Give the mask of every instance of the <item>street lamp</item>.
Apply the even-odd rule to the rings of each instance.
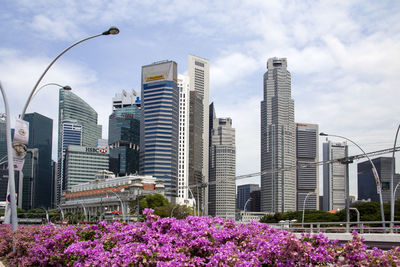
[[[36,96],[41,89],[47,86],[54,85],[59,87],[63,89],[69,91],[73,89],[71,87],[67,85],[63,86],[56,83],[48,83],[38,88],[32,96],[32,98]]]
[[[246,207],[249,201],[253,199],[250,197],[245,203],[244,207],[244,211],[243,215],[245,215],[246,211]],[[243,221],[243,216],[242,218],[242,223]]]
[[[329,136],[341,138],[346,140],[358,147],[367,158],[371,164],[372,166],[373,175],[374,175],[378,193],[380,197],[380,205],[382,222],[384,231],[385,231],[385,223],[384,212],[382,195],[381,184],[379,176],[375,166],[373,162],[370,158],[360,146],[353,141],[345,137],[337,135],[327,134],[322,132],[318,135],[323,136]],[[346,196],[346,206],[347,222],[349,222],[349,185],[348,187],[349,178],[348,171],[347,173],[347,180],[346,185],[347,189]]]
[[[12,230],[15,231],[18,229],[17,214],[16,203],[15,190],[14,167],[13,155],[11,137],[10,115],[8,101],[4,90],[0,81],[0,89],[3,97],[5,109],[6,119],[6,137],[7,145],[8,167],[8,187],[10,196],[11,216]],[[15,251],[15,243],[13,238],[13,251]]]
[[[53,61],[49,64],[36,83],[28,98],[26,103],[21,114],[21,119],[23,120],[27,108],[41,81],[47,72],[50,68],[62,55],[75,46],[83,42],[100,36],[107,35],[115,35],[119,33],[119,29],[115,27],[111,27],[110,29],[100,34],[94,35],[83,39],[75,43],[68,47],[64,50],[57,56],[53,59]]]
[[[302,221],[302,227],[304,227],[304,221],[305,207],[306,201],[309,195],[314,194],[314,192],[308,192],[303,202],[303,206]]]
[[[397,129],[394,142],[394,146],[392,156],[392,161],[391,165],[392,169],[390,187],[391,195],[391,217],[390,221],[391,229],[391,233],[393,230],[394,215],[395,197],[394,181],[395,171],[395,153],[396,143],[398,135],[400,128],[400,123]]]
[[[125,212],[125,208],[123,207],[125,207],[121,199],[114,191],[109,191],[114,194],[115,194],[119,201],[120,201],[121,205],[122,213],[124,222],[126,219]]]

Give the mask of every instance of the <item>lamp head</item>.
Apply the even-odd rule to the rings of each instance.
[[[106,35],[111,35],[109,34],[115,35],[119,33],[119,29],[116,27],[110,27],[109,30],[106,31],[101,34]]]
[[[322,132],[318,135],[323,136],[330,136],[327,134]]]
[[[73,89],[69,86],[67,85],[65,86],[63,86],[62,89],[69,91]]]

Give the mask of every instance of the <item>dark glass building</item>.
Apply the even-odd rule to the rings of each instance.
[[[34,166],[35,157],[36,155],[38,163],[37,166],[37,176],[34,182],[33,199],[33,207],[37,208],[41,207],[48,208],[52,206],[51,194],[52,188],[52,161],[51,157],[52,151],[52,138],[53,120],[38,113],[25,114],[24,120],[29,122],[29,138],[28,147],[31,151],[33,162],[33,164],[29,164],[25,167]],[[27,171],[24,166],[23,173],[32,173],[32,168]]]
[[[113,112],[109,117],[109,137],[108,141],[110,152],[110,170],[117,176],[121,176],[138,173],[139,171],[139,155],[140,133],[140,100],[136,99],[133,103],[121,105],[113,105]],[[115,99],[113,102],[117,102]]]
[[[237,186],[237,203],[236,208],[239,210],[244,210],[244,206],[248,199],[252,198],[247,205],[246,208],[247,211],[256,211],[258,210],[253,210],[252,207],[258,206],[259,208],[260,202],[259,201],[257,205],[256,202],[257,200],[252,197],[251,194],[254,191],[260,191],[260,186],[257,184],[243,184],[245,185],[241,185]],[[259,200],[260,201],[259,196],[258,197],[258,202]],[[254,204],[251,203],[254,202]]]
[[[358,178],[358,200],[367,200],[369,199],[374,202],[380,202],[379,196],[377,192],[377,188],[374,176],[372,170],[372,165],[369,160],[357,164]],[[392,163],[392,157],[379,157],[372,160],[376,168],[381,182],[382,188],[382,196],[383,202],[390,202],[390,185],[392,169],[391,165]],[[400,175],[395,173],[394,180],[394,187],[400,182]],[[396,194],[397,198],[400,198],[399,194]]]
[[[142,67],[142,98],[140,136],[140,170],[142,175],[151,175],[164,181],[165,189],[165,196],[174,203],[177,196],[178,162],[178,146],[179,114],[179,91],[177,85],[177,66],[176,62],[170,61],[163,61]]]

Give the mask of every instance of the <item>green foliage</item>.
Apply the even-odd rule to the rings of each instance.
[[[259,222],[266,223],[277,223],[282,220],[297,220],[297,222],[301,222],[302,220],[302,216],[303,212],[301,211],[293,211],[289,212],[279,213],[279,212],[272,215],[267,215],[261,218]],[[306,210],[305,213],[304,218],[304,222],[332,222],[339,221],[339,217],[335,214],[323,211],[314,211]]]
[[[168,199],[164,196],[160,194],[151,194],[140,200],[140,207],[141,211],[145,208],[150,208],[155,209],[156,207],[160,207],[169,205],[169,203]]]

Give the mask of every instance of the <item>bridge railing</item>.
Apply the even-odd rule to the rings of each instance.
[[[282,221],[277,224],[270,224],[270,225],[280,229],[296,233],[317,233],[321,232],[326,233],[350,233],[356,231],[361,234],[366,234],[370,233],[377,234],[391,233],[400,234],[400,221],[385,222],[385,229],[382,225],[382,221],[371,221],[349,222],[351,223],[343,222],[310,222],[300,223],[288,221]]]

